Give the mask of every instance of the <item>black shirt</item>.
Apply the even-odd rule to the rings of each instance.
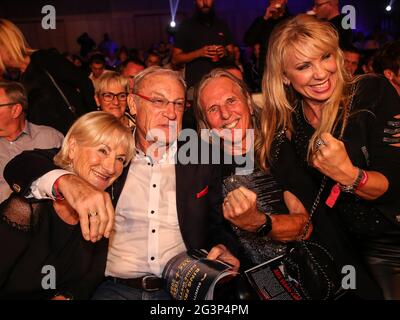
[[[388,127],[388,121],[392,121],[400,110],[400,100],[395,90],[385,78],[376,76],[369,76],[363,78],[357,85],[352,107],[346,128],[344,132],[343,141],[350,159],[354,165],[365,170],[376,171],[384,175],[389,180],[389,189],[381,196],[373,201],[367,201],[351,194],[341,193],[335,206],[339,210],[349,203],[353,203],[353,209],[358,208],[373,206],[379,210],[384,216],[396,224],[400,226],[400,201],[399,197],[400,191],[400,149],[389,145],[383,140],[387,135],[384,130]],[[294,121],[295,132],[294,137],[296,152],[301,159],[305,168],[318,184],[322,176],[318,171],[308,166],[306,159],[308,141],[314,130],[304,119],[300,106],[297,106]],[[345,220],[348,227],[352,222],[356,228],[360,226],[360,221]],[[334,184],[331,180],[326,189],[328,193]],[[381,225],[391,229],[390,225],[384,220]],[[338,131],[334,134],[338,138]]]
[[[258,69],[259,74],[262,76],[264,69],[265,61],[270,37],[275,26],[289,18],[292,15],[286,10],[283,16],[276,19],[270,18],[266,20],[262,16],[258,17],[254,20],[252,24],[246,32],[244,37],[244,41],[247,46],[253,46],[258,43],[260,44],[260,53]]]
[[[352,45],[352,30],[350,29],[344,29],[342,23],[343,20],[344,22],[345,16],[343,15],[339,15],[328,21],[334,26],[334,27],[337,31],[339,36],[339,45],[342,49],[351,47]]]
[[[27,114],[28,120],[36,124],[50,126],[60,131],[65,135],[76,118],[88,112],[96,110],[96,104],[94,100],[94,90],[93,85],[89,78],[79,69],[63,57],[54,49],[35,51],[30,57],[31,61],[22,77],[21,81],[27,91],[28,103],[28,110]],[[48,75],[49,73],[68,101],[69,105],[73,106],[75,113],[71,112],[65,100]]]
[[[208,22],[204,22],[195,15],[193,17],[183,22],[179,27],[175,37],[175,47],[180,49],[187,53],[197,50],[207,45],[221,45],[226,46],[233,43],[232,36],[227,24],[219,18],[215,17]],[[185,73],[185,77],[188,87],[195,86],[201,79],[205,75],[218,66],[220,61],[216,62],[212,62],[210,58],[201,57],[186,63]]]

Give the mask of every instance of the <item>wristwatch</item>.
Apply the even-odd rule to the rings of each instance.
[[[339,187],[342,192],[350,193],[354,193],[360,186],[360,184],[365,178],[365,171],[359,168],[358,169],[358,174],[354,182],[350,185],[344,185],[340,184]]]
[[[259,227],[256,232],[257,236],[262,237],[267,236],[270,232],[272,229],[272,220],[270,216],[270,213],[265,213],[266,220],[264,224]]]

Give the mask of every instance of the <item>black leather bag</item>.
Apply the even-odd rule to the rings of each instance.
[[[291,248],[283,259],[286,271],[290,276],[298,284],[297,289],[301,291],[305,299],[314,300],[324,300],[333,299],[341,294],[341,273],[333,257],[327,248],[314,240],[305,240],[305,237],[311,224],[312,218],[320,202],[320,199],[326,184],[328,178],[324,177],[311,209],[308,222],[303,231],[303,234],[300,240],[291,243]]]
[[[311,300],[324,300],[333,299],[340,295],[341,287],[340,271],[337,266],[334,259],[328,250],[323,246],[317,242],[301,240],[292,244],[292,248],[289,253],[285,256],[284,261],[285,267],[290,277],[296,280],[298,284],[298,288],[306,299]]]

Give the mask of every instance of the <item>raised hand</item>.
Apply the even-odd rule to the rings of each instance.
[[[257,210],[257,195],[252,191],[242,186],[238,188],[228,193],[228,194],[224,200],[223,207],[223,213],[225,218],[233,224],[242,229],[248,231],[255,232],[265,221],[265,215]]]
[[[358,168],[353,165],[347,153],[345,146],[343,142],[335,138],[329,133],[322,133],[320,139],[322,140],[317,151],[314,154],[312,158],[312,165],[322,173],[337,182],[344,185],[351,185],[355,180],[358,174]]]

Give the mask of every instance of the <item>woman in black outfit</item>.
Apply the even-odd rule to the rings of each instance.
[[[18,194],[13,194],[0,205],[0,299],[88,299],[104,277],[108,245],[108,239],[104,238],[98,242],[94,243],[84,240],[81,231],[78,215],[58,191],[53,189],[53,199],[33,203]],[[86,114],[75,122],[64,139],[63,146],[54,158],[54,162],[59,166],[81,177],[100,190],[105,190],[121,175],[124,166],[132,159],[133,147],[133,139],[130,130],[111,114],[99,111]],[[88,212],[90,225],[100,224],[97,212]]]
[[[259,159],[271,160],[273,140],[277,137],[276,133],[286,130],[286,135],[295,143],[297,158],[319,186],[328,177],[322,198],[330,217],[337,219],[341,227],[337,232],[345,231],[356,252],[359,252],[382,289],[386,299],[400,299],[400,200],[398,196],[400,191],[400,150],[387,143],[385,129],[389,126],[400,108],[399,100],[395,91],[385,79],[375,76],[358,77],[352,81],[348,80],[343,67],[343,57],[338,45],[338,34],[331,26],[312,17],[304,15],[299,15],[277,28],[271,37],[263,83],[263,91],[266,98],[266,104],[262,114],[262,134],[264,141],[258,155]]]
[[[7,68],[11,68],[19,70],[21,74],[21,82],[27,91],[29,108],[28,109],[28,120],[36,124],[50,126],[60,131],[65,135],[72,124],[78,117],[88,112],[96,110],[96,104],[94,100],[94,91],[93,86],[89,78],[69,61],[59,54],[56,49],[36,50],[31,49],[27,43],[21,31],[10,20],[0,19],[0,71]]]
[[[287,242],[299,240],[303,235],[317,191],[316,186],[297,160],[295,151],[290,141],[283,134],[274,142],[271,164],[266,170],[261,170],[260,162],[254,159],[254,140],[258,146],[263,142],[260,127],[259,109],[254,103],[244,83],[227,72],[216,69],[202,79],[196,92],[197,96],[195,107],[195,111],[200,129],[211,129],[221,137],[221,155],[224,198],[224,217],[231,223],[233,232],[237,237],[242,249],[241,264],[243,270],[254,266],[286,253],[289,248]],[[379,290],[347,249],[342,235],[335,231],[335,221],[325,214],[320,205],[313,217],[312,224],[305,237],[317,242],[327,248],[335,259],[338,268],[335,275],[334,268],[330,269],[331,273],[328,277],[340,277],[341,266],[349,264],[357,267],[357,276],[362,282],[354,292],[357,297],[370,298],[380,298]],[[324,282],[320,289],[326,290]]]

